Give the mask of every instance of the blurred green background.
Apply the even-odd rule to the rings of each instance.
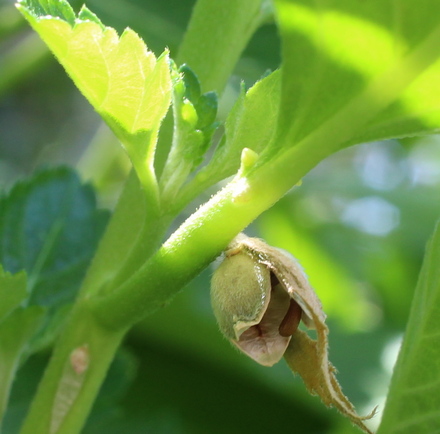
[[[419,139],[362,144],[335,154],[310,172],[297,187],[247,229],[248,235],[263,237],[270,244],[287,249],[300,260],[323,303],[330,329],[330,359],[337,368],[344,391],[355,404],[360,413],[366,413],[379,404],[379,414],[370,423],[373,428],[378,424],[393,366],[405,325],[426,242],[439,215],[440,154],[439,137],[433,136]],[[84,433],[237,433],[241,434],[279,432],[348,434],[357,431],[333,410],[328,410],[316,398],[308,395],[300,379],[293,376],[283,362],[273,368],[260,367],[237,352],[218,332],[209,302],[210,268],[189,285],[168,307],[150,317],[133,330],[115,362]],[[38,167],[67,164],[77,168],[83,180],[95,184],[102,207],[112,208],[129,169],[129,163],[115,140],[38,38],[21,19],[12,1],[0,0],[0,189],[7,190],[16,180],[27,176]],[[167,46],[175,54],[191,12],[194,0],[91,0],[86,3],[105,23],[121,31],[128,26],[137,31],[157,55]],[[269,69],[279,66],[279,41],[274,23],[266,23],[255,35],[236,68],[221,101],[220,117],[224,118],[237,95],[241,79],[249,86]],[[22,369],[13,391],[12,404],[5,423],[5,433],[15,433],[47,359],[47,353],[32,358]],[[208,193],[184,212],[188,215],[208,197]],[[81,2],[71,1],[77,9]]]

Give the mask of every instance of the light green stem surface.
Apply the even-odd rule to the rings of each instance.
[[[37,398],[33,402],[28,416],[21,430],[21,434],[36,434],[75,433],[80,432],[112,360],[121,340],[125,334],[125,330],[111,331],[101,326],[85,307],[83,303],[78,303],[67,323],[66,329],[59,339],[50,362],[37,393]]]
[[[331,152],[330,148],[322,147],[311,152],[308,145],[294,147],[289,153],[289,159],[284,154],[246,176],[238,176],[188,219],[170,238],[154,256],[142,266],[136,274],[118,289],[104,292],[90,299],[92,307],[104,322],[110,327],[120,327],[130,325],[163,306],[184,286],[224,250],[228,243],[260,214],[278,200],[314,166]]]

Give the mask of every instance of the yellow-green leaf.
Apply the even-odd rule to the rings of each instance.
[[[140,37],[130,29],[126,29],[120,37],[114,29],[103,25],[91,12],[84,7],[72,24],[71,20],[66,21],[62,8],[66,8],[66,1],[50,2],[46,9],[37,2],[23,0],[18,5],[19,9],[49,47],[80,90],[115,133],[126,149],[143,184],[151,189],[151,183],[155,184],[153,161],[159,126],[168,109],[171,99],[171,81],[168,62],[168,55],[166,51],[158,58],[148,49]]]

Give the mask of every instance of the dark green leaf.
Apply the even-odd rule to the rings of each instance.
[[[8,398],[10,386],[17,368],[32,352],[50,343],[57,334],[69,310],[68,303],[74,299],[108,219],[108,213],[97,210],[94,193],[89,186],[83,186],[74,172],[66,167],[38,172],[30,179],[19,183],[6,195],[0,198],[0,261],[8,272],[18,273],[12,276],[0,269],[0,357],[2,368],[0,387],[0,415],[4,409]],[[29,307],[17,307],[21,304]]]
[[[90,186],[83,186],[75,173],[67,167],[39,172],[32,179],[18,183],[7,195],[0,199],[0,261],[6,270],[12,273],[25,269],[28,274],[28,290],[30,294],[29,303],[46,306],[55,307],[72,301],[83,278],[108,219],[108,213],[96,209],[96,199]]]
[[[179,72],[182,73],[183,82],[185,87],[185,92],[184,96],[193,103],[196,103],[200,97],[201,93],[201,89],[199,81],[197,75],[192,71],[190,67],[186,65],[182,65],[179,69]]]

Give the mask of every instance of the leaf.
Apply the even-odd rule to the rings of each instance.
[[[189,174],[195,170],[203,160],[205,154],[211,144],[212,136],[218,126],[215,121],[217,112],[217,96],[213,91],[201,95],[200,84],[196,75],[186,64],[178,69],[173,66],[173,108],[174,130],[172,144],[160,181],[162,203],[172,204]]]
[[[434,233],[427,247],[426,254],[414,296],[405,336],[396,366],[393,375],[385,409],[378,434],[408,434],[416,432],[420,434],[429,434],[438,431],[440,415],[439,401],[440,389],[439,375],[440,371],[440,347],[438,343],[440,332],[440,223],[437,223]]]
[[[353,2],[349,0],[325,0],[317,4],[299,0],[275,0],[283,48],[281,115],[277,133],[290,145],[303,142],[334,150],[340,147],[369,140],[433,133],[440,128],[440,47],[438,43],[440,36],[440,27],[437,17],[440,10],[439,2],[432,0],[425,0],[416,3],[410,0],[375,2]]]
[[[0,323],[15,309],[19,306],[22,301],[27,297],[26,284],[26,273],[22,272],[12,275],[9,273],[4,271],[0,264]]]
[[[201,168],[192,181],[188,183],[184,190],[182,202],[184,204],[196,196],[198,192],[202,191],[227,177],[236,173],[240,166],[240,155],[245,147],[258,154],[269,144],[274,137],[277,121],[280,93],[280,71],[275,71],[256,83],[246,93],[243,88],[225,123],[225,134],[207,165]]]
[[[232,175],[238,170],[240,163],[240,154],[245,147],[259,153],[270,143],[274,135],[278,114],[278,107],[280,95],[280,71],[275,71],[252,86],[246,93],[242,92],[227,118],[225,126],[225,132],[226,140],[223,145],[219,146],[206,169],[206,172],[213,171],[216,178],[223,178]]]
[[[96,16],[84,7],[76,18],[65,0],[47,0],[40,2],[33,0],[23,0],[18,3],[18,8],[52,51],[80,90],[110,127],[125,147],[144,186],[154,190],[155,182],[153,162],[159,126],[168,109],[171,99],[171,81],[168,63],[168,53],[164,52],[158,59],[149,51],[140,37],[130,29],[126,29],[119,38],[114,29],[102,25]]]
[[[27,290],[29,294],[28,304],[49,307],[54,315],[55,309],[71,302],[74,298],[108,220],[108,213],[96,209],[96,199],[90,186],[83,186],[75,173],[66,167],[38,172],[31,179],[19,183],[5,196],[0,199],[0,261],[5,269],[14,274],[24,269],[28,275]]]
[[[21,355],[31,337],[38,331],[45,309],[37,306],[32,306],[25,308],[18,308],[3,321],[0,324],[0,362],[1,366],[0,385],[0,421],[1,421],[9,396],[10,389],[16,372],[19,365]]]

